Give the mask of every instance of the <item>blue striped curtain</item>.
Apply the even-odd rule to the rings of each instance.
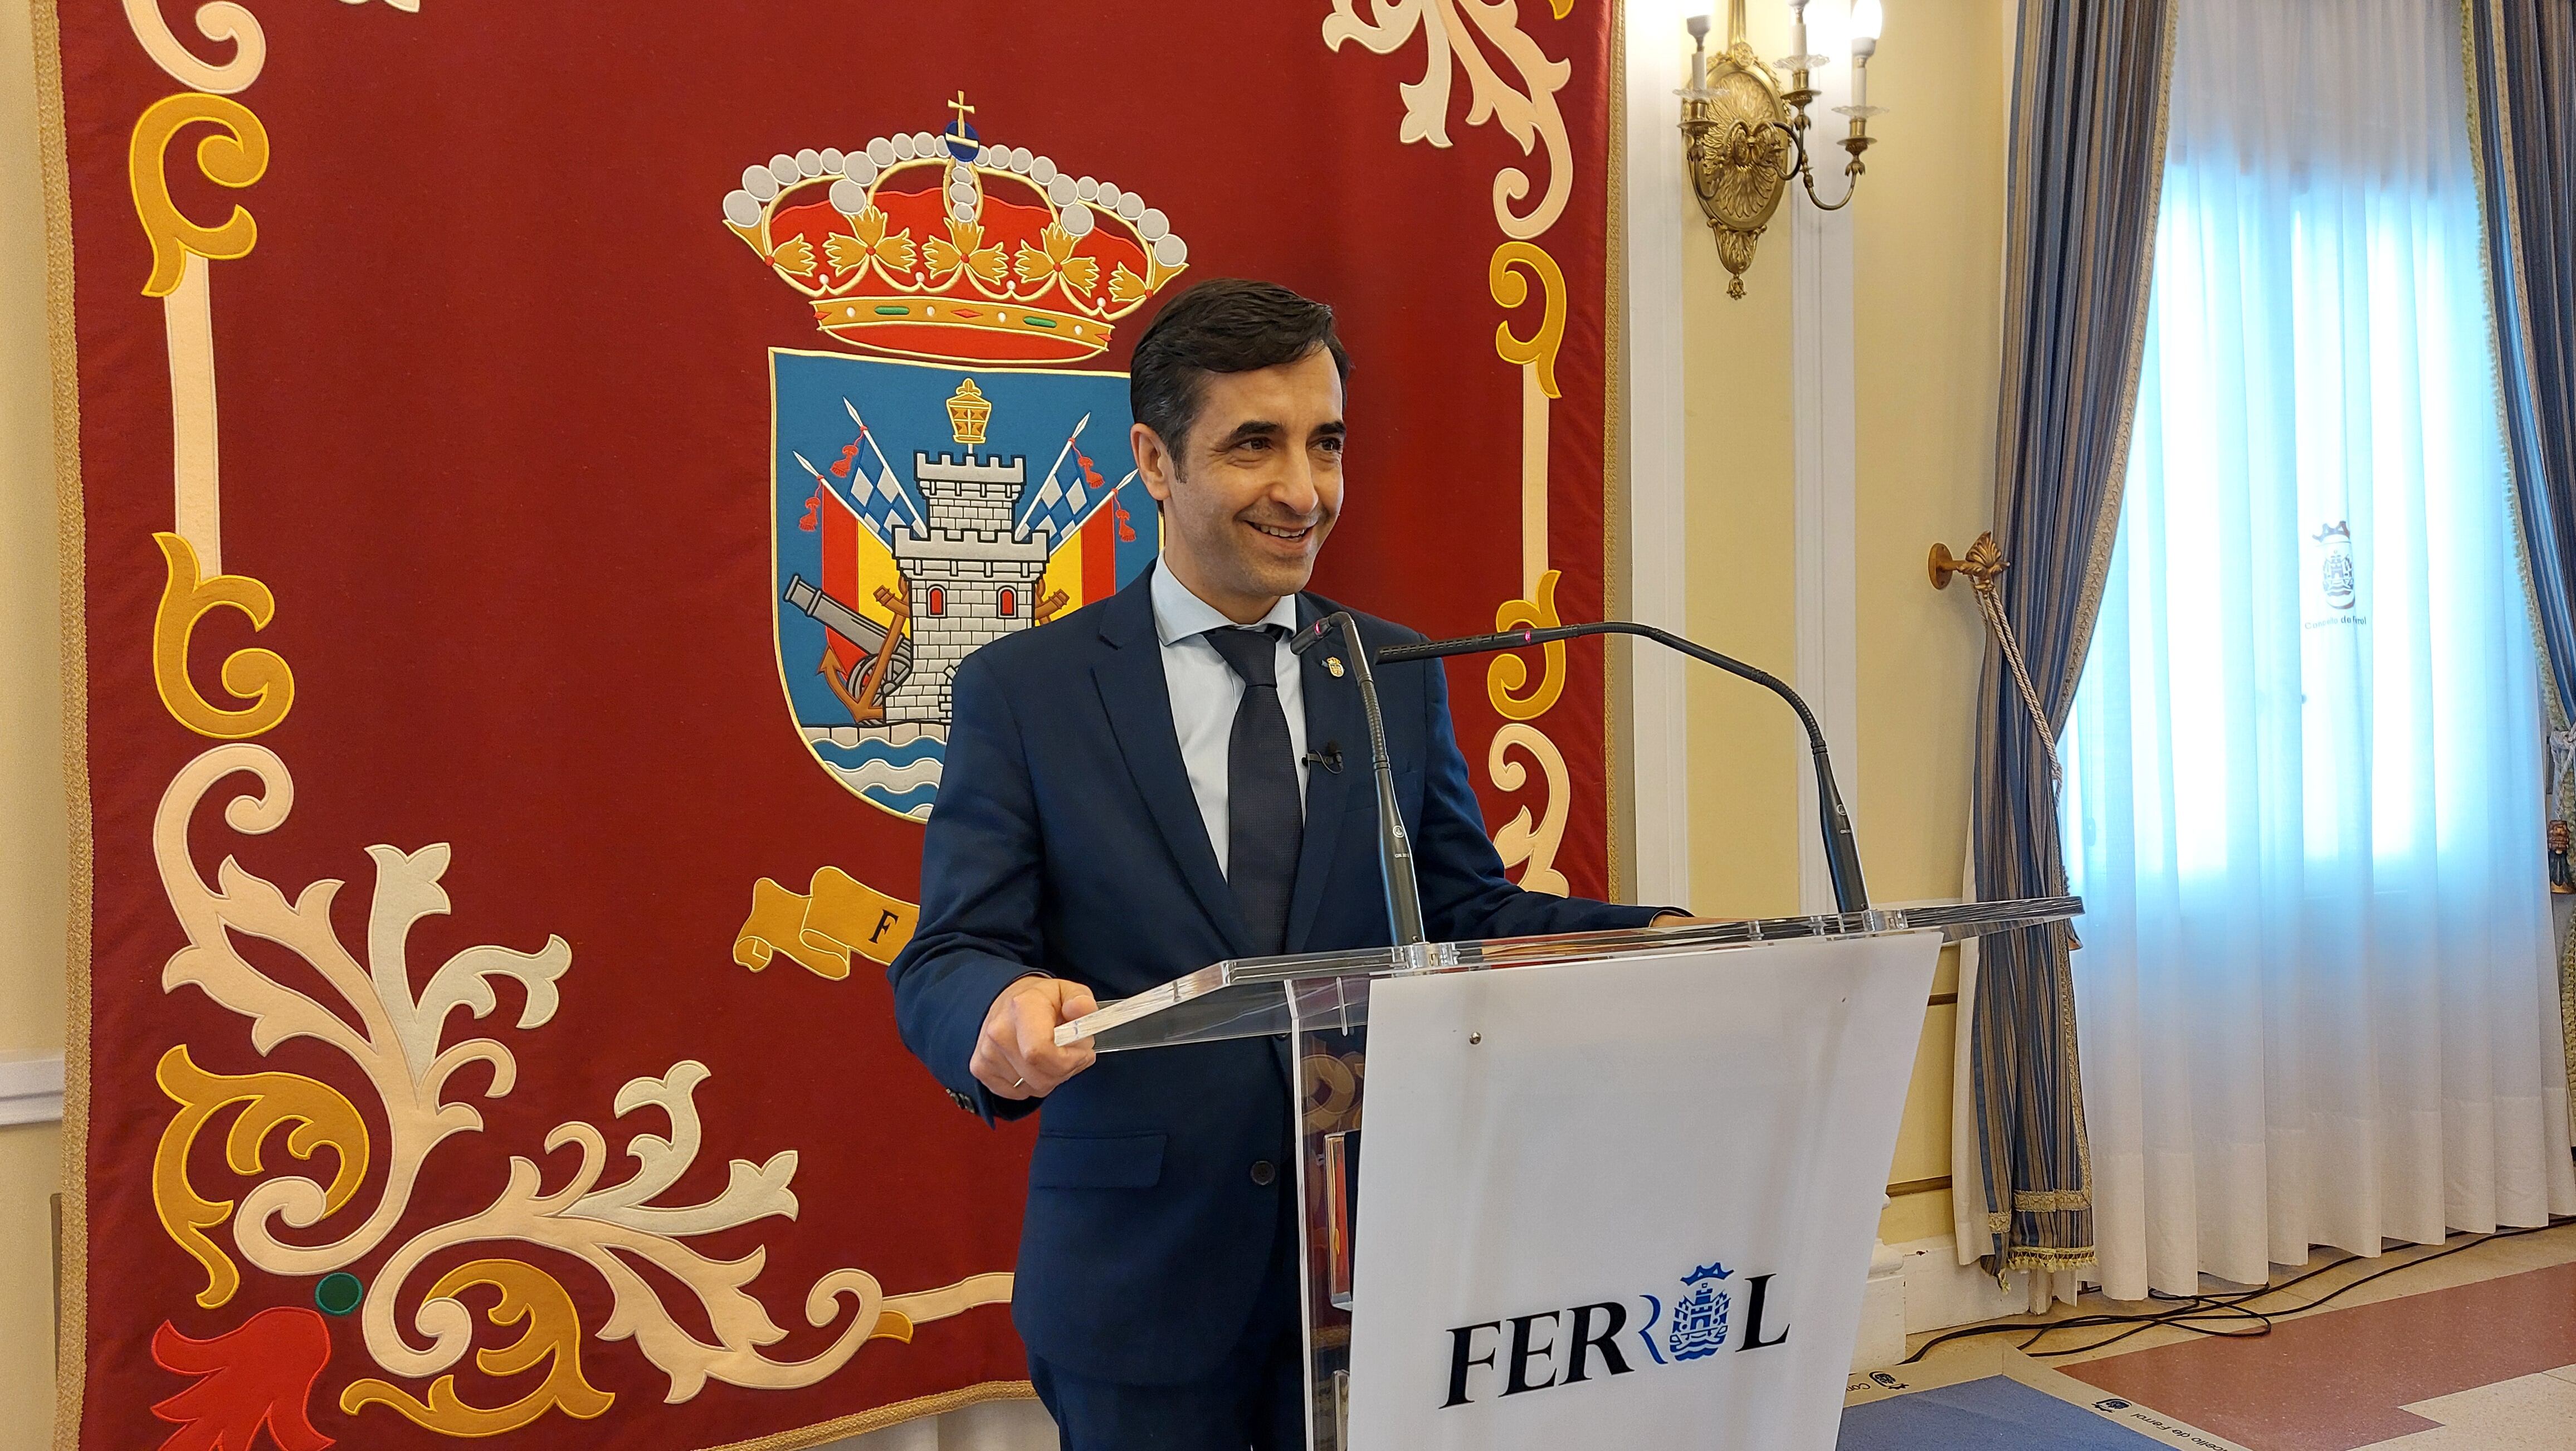
[[[2003,367],[1993,531],[2011,565],[2002,584],[2002,609],[2021,645],[2045,721],[2034,722],[1999,651],[1990,646],[1982,674],[1971,833],[1976,895],[1987,900],[2052,895],[2065,887],[2053,766],[2047,751],[2072,703],[2115,533],[2152,262],[2173,30],[2172,0],[2023,0],[2013,102]],[[2066,932],[2052,927],[1984,939],[1970,1016],[1970,1088],[1980,1149],[1989,1271],[2069,1269],[2095,1260],[2091,1191]]]
[[[2567,0],[2464,0],[2464,35],[2472,142],[2477,162],[2508,454],[2536,618],[2543,638],[2560,722],[2576,720],[2576,7]],[[2576,940],[2560,953],[2561,1006],[2572,1090],[2576,1088]],[[2564,816],[2569,803],[2556,801],[2551,815]]]

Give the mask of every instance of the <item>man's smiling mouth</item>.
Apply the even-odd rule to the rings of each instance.
[[[1312,526],[1304,526],[1292,530],[1251,521],[1247,521],[1253,528],[1274,538],[1292,542],[1303,539],[1311,532]]]

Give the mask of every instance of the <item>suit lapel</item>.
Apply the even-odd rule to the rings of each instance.
[[[1329,744],[1338,745],[1343,765],[1338,773],[1317,765],[1309,766],[1302,848],[1290,906],[1286,948],[1290,954],[1310,950],[1307,943],[1330,876],[1346,810],[1354,791],[1370,789],[1368,737],[1355,683],[1348,672],[1348,647],[1337,634],[1309,649],[1300,661],[1307,750],[1320,753]],[[1313,596],[1299,595],[1298,618],[1301,629],[1311,626],[1320,613]],[[1328,662],[1342,663],[1345,673],[1336,677]]]
[[[1254,956],[1247,924],[1217,863],[1180,754],[1153,615],[1149,571],[1113,598],[1104,615],[1099,638],[1112,649],[1093,668],[1095,683],[1132,778],[1188,884],[1237,956]]]

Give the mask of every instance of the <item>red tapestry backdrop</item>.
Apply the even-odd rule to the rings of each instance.
[[[87,954],[76,953],[70,1129],[83,1154],[68,1210],[65,1446],[432,1448],[475,1436],[550,1447],[796,1446],[1027,1387],[1007,1312],[1029,1128],[991,1132],[957,1110],[897,1042],[881,968],[911,929],[922,820],[936,808],[951,667],[976,644],[1102,598],[1151,564],[1157,532],[1126,447],[1125,359],[1158,301],[1206,276],[1266,276],[1333,303],[1351,354],[1349,497],[1316,587],[1439,635],[1602,612],[1609,7],[1594,0],[1267,0],[1261,4],[509,4],[39,0],[59,327],[85,693]],[[1452,662],[1458,730],[1506,861],[1534,888],[1603,891],[1605,694],[1597,655],[1549,647],[1545,661]]]

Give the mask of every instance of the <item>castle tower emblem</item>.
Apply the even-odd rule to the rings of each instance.
[[[915,453],[913,471],[927,516],[919,527],[898,527],[888,541],[894,562],[910,582],[910,613],[914,669],[885,702],[886,720],[912,724],[943,724],[948,720],[950,680],[957,665],[975,648],[1034,623],[1038,586],[1054,544],[1051,525],[1031,527],[1013,516],[1026,484],[1026,458],[977,457],[993,409],[970,376],[946,402],[954,442],[966,451],[960,455]]]
[[[1720,1262],[1695,1269],[1681,1280],[1686,1290],[1672,1308],[1667,1348],[1675,1360],[1699,1359],[1715,1354],[1722,1348],[1729,1329],[1730,1297],[1722,1285],[1732,1274]]]

